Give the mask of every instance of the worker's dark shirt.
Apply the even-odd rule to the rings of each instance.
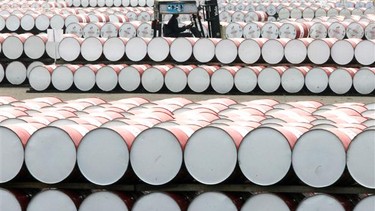
[[[168,23],[165,26],[165,33],[164,31],[165,36],[172,37],[179,37],[179,34],[184,31],[186,30],[186,26],[180,27],[179,28],[177,17],[173,16],[172,16]]]

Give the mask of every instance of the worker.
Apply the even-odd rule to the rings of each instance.
[[[192,24],[180,27],[179,26],[177,18],[178,18],[179,14],[173,14],[171,18],[167,24],[163,27],[163,33],[165,37],[192,37],[192,34],[188,32],[183,32],[185,31],[192,28]]]

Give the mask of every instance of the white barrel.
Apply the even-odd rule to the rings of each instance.
[[[361,39],[353,38],[351,39],[339,40],[333,44],[332,48],[331,49],[331,56],[333,60],[336,64],[342,65],[346,65],[352,62],[354,58],[355,50],[357,44],[361,41],[363,41]],[[374,50],[373,53],[375,53]]]
[[[147,11],[141,11],[138,15],[137,20],[143,22],[148,22],[152,20],[153,18],[153,13],[149,11],[145,10]]]
[[[287,38],[291,39],[302,38],[307,37],[309,32],[306,24],[295,22],[291,22],[289,23],[284,23],[280,26],[279,31],[279,37],[282,38]]]
[[[135,11],[130,11],[132,10],[129,11],[125,14],[129,21],[130,22],[136,21],[138,16]]]
[[[329,77],[329,86],[332,91],[337,94],[344,94],[348,92],[351,88],[353,83],[353,78],[355,74],[358,70],[357,68],[337,68]]]
[[[258,185],[266,186],[273,185],[281,181],[288,173],[291,167],[291,162],[292,148],[298,137],[308,129],[301,129],[289,127],[276,127],[272,128],[267,126],[255,129],[245,136],[240,146],[238,159],[240,168],[244,175],[252,182]],[[265,166],[269,166],[266,169]]]
[[[247,39],[252,38],[260,38],[261,34],[261,29],[264,24],[265,23],[259,22],[248,22],[243,28],[243,37]]]
[[[83,35],[83,31],[82,24],[78,23],[73,23],[69,24],[66,28],[66,30],[65,30],[67,34],[73,34],[77,36],[78,37],[82,37]]]
[[[215,91],[220,94],[224,94],[229,92],[233,89],[234,85],[234,77],[236,73],[241,67],[239,66],[224,66],[214,72],[211,78],[211,85],[214,90]]]
[[[232,22],[244,22],[245,13],[242,11],[236,10],[238,11],[235,11],[232,15],[231,20],[232,18]]]
[[[374,195],[370,195],[360,201],[354,208],[353,211],[364,211],[371,210],[375,209],[375,197]]]
[[[328,37],[331,38],[335,38],[341,40],[346,36],[346,32],[347,26],[350,24],[347,22],[332,22],[328,28]]]
[[[16,59],[20,58],[24,52],[24,44],[27,38],[33,35],[28,33],[27,34],[13,35],[6,37],[2,44],[2,52],[6,58],[13,60]]]
[[[79,211],[105,211],[109,210],[116,211],[129,211],[131,208],[131,204],[133,201],[130,197],[123,194],[107,191],[100,191],[92,193],[83,200],[79,208]]]
[[[6,189],[0,188],[0,197],[2,201],[2,202],[0,205],[0,209],[3,210],[21,211],[26,209],[27,205],[29,201],[28,197],[24,193],[12,190],[8,190]]]
[[[314,39],[310,38],[303,38],[299,39],[293,39],[287,42],[287,43],[284,50],[286,60],[292,64],[299,64],[305,61],[307,57],[307,49],[310,44]]]
[[[316,39],[320,39],[328,37],[328,28],[330,24],[327,22],[315,22],[310,28],[309,32],[309,36],[312,38]]]
[[[121,65],[108,65],[104,66],[97,71],[95,79],[96,83],[100,90],[108,92],[109,91],[113,91],[111,90],[115,89],[118,84],[118,75],[121,70],[124,67]]]
[[[222,22],[230,23],[231,22],[231,18],[233,11],[221,11],[219,14],[219,20]]]
[[[261,50],[265,42],[269,40],[266,38],[257,38],[255,39],[246,39],[241,42],[238,48],[238,56],[240,60],[246,64],[253,64],[260,60],[261,54]]]
[[[316,19],[318,17],[327,17],[327,12],[328,12],[327,8],[319,7],[321,8],[317,8],[315,11],[315,15]]]
[[[55,68],[52,73],[51,80],[53,87],[60,91],[65,91],[71,88],[73,84],[74,80],[74,76],[73,75],[76,70],[81,66],[77,65],[62,65],[60,66]]]
[[[66,61],[70,62],[75,60],[80,56],[81,52],[81,45],[83,41],[83,39],[72,36],[73,37],[66,37],[62,39],[58,46],[58,52],[61,58]]]
[[[302,18],[302,8],[294,7],[296,8],[292,8],[290,12],[290,17],[293,18],[297,19]]]
[[[306,75],[305,80],[305,84],[308,90],[313,93],[321,93],[327,89],[329,81],[329,76],[335,69],[336,68],[328,67],[314,67],[316,68],[312,68]]]
[[[142,75],[141,80],[142,86],[149,92],[157,92],[161,90],[164,84],[164,78],[167,72],[173,66],[167,65],[154,65],[154,66],[147,69],[146,69]]]
[[[124,37],[129,38],[136,37],[137,33],[137,29],[138,25],[132,24],[135,22],[128,23],[130,22],[126,22],[124,23],[123,23],[121,27],[119,29],[119,37]]]
[[[309,59],[312,63],[320,65],[326,63],[330,58],[331,53],[331,49],[333,45],[337,40],[336,38],[323,38],[325,39],[320,39],[312,41],[308,47],[308,52],[307,54]]]
[[[70,14],[72,15],[68,15],[65,19],[65,23],[64,25],[65,27],[67,26],[71,23],[89,23],[90,21],[89,17],[85,14]]]
[[[184,62],[188,60],[192,57],[194,43],[199,39],[195,38],[188,38],[180,37],[175,39],[174,39],[170,47],[170,54],[173,60],[177,62]]]
[[[224,64],[229,64],[233,62],[237,59],[238,55],[238,48],[243,39],[239,38],[235,39],[225,39],[218,42],[215,49],[215,55],[218,61]]]
[[[101,23],[94,23],[93,22],[86,24],[83,28],[83,36],[84,38],[93,37],[100,37],[101,31],[101,27],[105,24]]]
[[[46,52],[46,44],[48,40],[47,34],[40,34],[38,35],[31,36],[27,38],[24,44],[24,51],[27,57],[31,59],[38,59],[44,56]]]
[[[186,168],[191,176],[200,183],[208,185],[218,184],[229,178],[232,174],[236,166],[237,160],[237,147],[240,141],[238,136],[238,140],[233,138],[234,132],[229,130],[227,127],[226,130],[217,127],[209,126],[198,130],[189,139],[184,150],[184,160]],[[233,132],[230,136],[228,132]]]
[[[191,71],[188,76],[188,85],[191,90],[195,92],[199,93],[203,92],[207,90],[210,84],[210,79],[213,72],[217,70],[220,67],[214,66],[200,66],[198,67],[197,67],[192,70]]]
[[[308,67],[292,67],[287,69],[283,74],[281,78],[281,84],[284,90],[288,92],[289,93],[297,93],[302,90],[305,84],[305,77],[308,72],[311,68],[311,67],[306,66]]]
[[[65,25],[65,19],[67,16],[68,15],[64,15],[57,14],[53,15],[50,19],[50,27],[53,29],[63,29],[63,28]]]
[[[82,66],[75,71],[74,74],[74,79],[73,77],[75,87],[79,89],[81,91],[88,91],[92,89],[95,86],[96,80],[95,81],[97,71],[104,65],[84,65],[86,66]]]
[[[133,91],[137,89],[140,86],[141,82],[141,76],[146,69],[150,67],[149,65],[132,65],[130,66],[124,67],[120,72],[118,76],[118,82],[121,88],[126,91]]]
[[[177,211],[186,210],[187,204],[188,203],[186,199],[178,195],[170,193],[158,192],[151,192],[140,197],[135,203],[132,209],[132,210],[137,211],[149,211],[147,210],[154,211],[160,210],[171,211]]]
[[[276,91],[280,87],[281,83],[281,76],[283,73],[287,68],[288,67],[280,66],[277,66],[273,67],[268,67],[261,70],[258,76],[258,85],[261,90],[267,93],[272,93]]]
[[[290,7],[284,7],[282,8],[278,11],[278,14],[280,20],[291,18],[290,17],[290,13],[292,8]]]
[[[119,29],[120,28],[122,24],[118,23],[114,23],[108,22],[109,23],[105,23],[101,28],[100,36],[103,38],[105,38],[118,37],[118,33]]]
[[[67,194],[59,190],[49,189],[47,189],[35,195],[30,202],[27,208],[27,211],[46,211],[50,210],[61,211],[76,211],[78,210],[77,206],[71,197]]]
[[[344,130],[330,128],[328,129],[317,129],[311,130],[303,134],[298,140],[294,147],[292,155],[292,163],[294,171],[300,180],[311,187],[326,187],[332,185],[341,178],[346,166],[346,149],[355,134],[353,130],[348,129]],[[352,133],[349,137],[349,133]]]
[[[6,26],[6,27],[9,31],[13,32],[17,31],[20,27],[21,25],[21,21],[22,15],[18,14],[19,15],[15,14],[11,14],[8,18],[7,16],[6,23],[5,22]]]
[[[51,79],[52,71],[57,67],[53,65],[51,66],[45,66],[41,65],[34,68],[30,71],[29,79],[29,83],[32,89],[36,90],[37,91],[43,91],[47,89],[50,85],[51,83]]]
[[[130,161],[135,174],[145,183],[153,185],[160,185],[165,184],[174,179],[179,172],[181,167],[183,158],[182,143],[186,141],[187,135],[183,136],[184,132],[180,130],[173,131],[170,127],[169,131],[168,128],[155,127],[147,129],[138,135],[132,145],[130,153]],[[178,134],[181,135],[174,136]]]
[[[129,39],[126,45],[125,51],[127,58],[131,61],[137,62],[142,60],[146,57],[147,53],[147,44],[149,40],[147,39],[143,39],[138,37],[134,37],[130,39]]]
[[[24,163],[24,147],[30,137],[35,131],[44,126],[41,124],[30,124],[32,123],[26,124],[22,123],[18,124],[5,124],[2,126],[0,126],[0,130],[3,138],[2,143],[1,151],[2,167],[0,170],[0,183],[8,182],[15,178],[19,173]]]
[[[341,202],[334,197],[331,196],[326,194],[314,194],[316,195],[309,196],[305,198],[305,199],[301,201],[296,210],[297,211],[307,211],[322,210],[343,211],[348,210],[343,206]]]
[[[129,163],[129,150],[128,148],[134,140],[135,136],[139,134],[141,130],[134,126],[120,126],[115,128],[98,128],[87,133],[78,147],[77,154],[77,163],[80,170],[87,180],[98,185],[109,185],[114,183],[121,179],[127,171]]]
[[[198,211],[202,210],[209,211],[237,211],[238,209],[237,205],[232,201],[232,199],[223,193],[219,192],[206,192],[201,194],[194,198],[194,199],[190,204],[187,210],[190,211]]]
[[[8,82],[12,84],[13,85],[19,85],[25,82],[27,77],[27,70],[26,66],[22,63],[18,61],[14,61],[10,63],[9,63],[6,68],[5,71],[5,76]]]
[[[148,38],[152,38],[154,33],[153,32],[152,25],[151,27],[151,22],[145,22],[141,23],[137,29],[137,36],[139,37]]]
[[[165,76],[164,82],[168,90],[175,93],[183,91],[186,87],[188,82],[188,75],[193,68],[196,66],[192,65],[187,65],[181,66],[183,65],[179,66],[176,66],[168,70]]]
[[[76,147],[70,135],[65,130],[55,127],[48,126],[50,127],[45,127],[35,132],[28,142],[25,149],[25,160],[26,166],[33,177],[42,182],[48,184],[54,184],[62,181],[70,175],[73,170],[76,163]],[[78,130],[78,125],[74,125],[75,129],[73,127],[69,127],[70,132],[74,133],[74,138],[78,143],[79,135],[73,130]]]
[[[225,28],[225,37],[228,38],[241,38],[243,34],[243,27],[245,24],[246,23],[233,22],[231,23],[229,23]]]
[[[170,47],[174,39],[173,38],[161,37],[155,37],[157,38],[153,38],[148,44],[147,49],[147,53],[149,57],[152,61],[159,62],[166,60],[170,53]]]
[[[356,72],[353,78],[353,86],[357,92],[363,95],[366,95],[372,93],[375,89],[375,70],[372,68],[362,68],[357,72]]]
[[[87,37],[89,38],[84,39],[81,45],[81,54],[83,58],[87,61],[91,62],[99,60],[99,59],[102,55],[103,51],[103,46],[106,40],[105,38],[91,37]]]
[[[257,210],[262,211],[271,210],[290,211],[291,209],[290,205],[280,197],[278,195],[270,193],[261,193],[254,195],[247,199],[243,206],[242,205],[241,211],[246,211]]]
[[[221,39],[211,38],[202,38],[198,40],[197,41],[193,47],[193,52],[194,58],[198,61],[202,63],[209,62],[214,58],[215,54],[215,47],[220,40]]]
[[[372,65],[375,61],[375,51],[373,50],[375,47],[375,42],[374,42],[371,40],[362,40],[356,45],[355,49],[354,54],[356,61],[362,65]]]
[[[370,40],[375,39],[375,23],[371,23],[367,25],[365,29],[365,36],[367,40]]]
[[[365,130],[357,135],[350,144],[347,153],[347,166],[350,174],[354,180],[362,186],[373,189],[375,186],[375,181],[371,177],[371,176],[375,170],[375,166],[373,156],[373,154],[367,152],[371,151],[375,146],[373,138],[375,134],[375,130]],[[375,204],[372,205],[375,207]]]
[[[263,46],[262,47],[262,57],[266,63],[271,64],[277,64],[281,62],[284,58],[285,54],[284,52],[284,48],[289,40],[290,39],[284,38],[280,39],[271,39],[265,42]]]
[[[366,23],[357,22],[353,22],[349,24],[346,31],[346,36],[349,38],[355,38],[362,39],[365,35],[365,29],[368,24],[369,23],[364,24]]]
[[[107,39],[103,45],[103,54],[106,59],[113,62],[121,60],[125,55],[125,47],[128,40],[127,38],[116,37],[112,37],[108,39]]]
[[[307,8],[303,9],[302,16],[303,18],[308,19],[306,18],[310,19],[314,18],[315,14],[315,8],[311,7],[305,7]]]
[[[47,30],[50,25],[50,17],[52,17],[46,14],[41,14],[37,16],[35,20],[35,25],[36,29],[40,30],[38,31],[43,31]]]
[[[261,37],[264,38],[273,39],[277,39],[279,35],[279,27],[282,25],[278,22],[268,22],[263,25],[261,31]]]
[[[21,22],[20,24],[21,28],[25,31],[31,31],[35,26],[35,19],[37,16],[38,15],[26,14],[21,18]]]
[[[238,70],[235,75],[234,80],[235,87],[241,92],[244,93],[248,93],[252,91],[256,88],[257,84],[257,80],[259,73],[264,67],[258,66],[260,67],[254,66],[250,66],[248,67],[244,67]]]

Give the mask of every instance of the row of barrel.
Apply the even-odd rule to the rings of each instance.
[[[65,13],[61,14],[57,13],[53,13],[33,12],[34,11],[29,12],[29,10],[24,13],[18,11],[14,14],[7,14],[10,12],[4,12],[5,14],[0,15],[0,30],[3,31],[15,32],[30,31],[45,31],[49,28],[56,29],[65,29],[69,24],[74,23],[98,23],[96,22],[105,23],[109,22],[114,23],[122,23],[132,21],[150,21],[153,16],[150,11],[133,10],[127,9],[124,13],[120,12],[115,12],[112,14],[102,14],[98,11],[90,14],[69,14]]]
[[[373,157],[375,128],[375,104],[353,103],[324,104],[314,101],[302,101],[282,103],[268,99],[237,102],[227,98],[220,98],[194,102],[183,98],[169,98],[151,102],[142,98],[130,98],[107,102],[98,98],[88,98],[66,101],[51,97],[37,98],[19,101],[11,97],[1,97],[0,115],[1,119],[0,131],[2,135],[0,152],[2,163],[0,183],[25,179],[28,174],[42,183],[55,184],[68,180],[79,181],[79,172],[91,183],[104,186],[120,182],[129,182],[139,180],[150,185],[156,186],[179,181],[195,181],[205,185],[212,185],[227,182],[235,183],[248,181],[261,186],[268,186],[282,183],[297,184],[301,182],[311,187],[320,188],[332,186],[338,183],[348,185],[355,183],[374,190],[375,184],[373,177],[375,166]]]
[[[34,67],[28,74],[28,81],[32,89],[36,91],[44,91],[52,88],[61,91],[66,91],[75,88],[83,92],[91,91],[97,88],[102,91],[109,92],[119,88],[124,91],[129,92],[134,92],[142,87],[145,91],[153,93],[162,91],[165,87],[169,92],[178,93],[190,90],[196,93],[200,93],[207,92],[212,89],[215,93],[224,94],[237,91],[244,93],[250,93],[258,89],[266,93],[275,93],[281,89],[288,93],[300,93],[304,90],[317,94],[329,90],[338,95],[355,92],[364,95],[374,93],[375,87],[375,68],[339,68],[335,67],[287,66],[275,66],[271,67],[259,66],[211,66],[203,65],[199,66],[191,65],[105,65],[101,64],[99,65],[62,65],[58,66],[52,65]],[[26,79],[26,68],[22,73],[17,75],[9,70],[5,74],[7,78],[22,78]]]
[[[151,60],[157,62],[168,61],[181,63],[191,61],[196,61],[203,63],[218,61],[222,64],[229,64],[239,62],[246,64],[260,63],[264,62],[268,64],[279,64],[286,61],[292,64],[310,63],[320,65],[329,63],[333,64],[344,65],[355,63],[363,65],[370,65],[375,62],[374,49],[375,44],[372,40],[350,39],[338,40],[334,38],[313,39],[311,38],[289,39],[285,38],[276,39],[258,38],[251,39],[237,38],[228,39],[206,38],[170,38],[166,37],[152,38],[146,38],[134,37],[129,39],[125,38],[113,37],[108,39],[95,37],[81,38],[73,36],[65,36],[58,46],[58,56],[65,61],[69,62],[82,60],[91,62],[101,60],[118,61],[125,60],[134,62]],[[40,47],[35,49],[42,52],[44,48],[43,42]],[[16,58],[7,56],[3,44],[3,53],[8,58]],[[22,52],[22,46],[17,51]]]
[[[59,8],[64,8],[68,7],[68,4],[66,2],[62,1],[54,1],[48,0],[50,1],[42,0],[19,0],[15,1],[11,0],[7,0],[5,1],[1,1],[0,4],[0,8],[1,10],[14,9],[19,9],[23,8],[32,9],[40,9]]]
[[[347,19],[343,19],[339,17],[335,17],[327,20],[321,19],[307,20],[303,19],[293,20],[287,20],[280,22],[270,22],[266,23],[262,22],[234,22],[230,23],[222,22],[221,23],[225,28],[225,38],[240,38],[242,37],[247,38],[270,38],[268,39],[285,38],[293,39],[300,38],[312,38],[316,39],[329,38],[343,39],[348,38],[352,38],[373,40],[375,37],[375,23],[371,20],[364,18],[359,20]]]
[[[72,191],[60,189],[46,189],[38,192],[34,190],[29,191],[9,190],[0,188],[0,195],[4,201],[0,205],[0,209],[5,210],[20,211],[24,210],[31,211],[47,211],[51,210],[58,211],[126,211],[130,210],[137,211],[203,211],[265,211],[270,210],[289,211],[293,210],[300,211],[325,210],[336,211],[346,211],[350,210],[359,211],[369,211],[375,209],[375,196],[371,195],[345,196],[315,193],[298,194],[250,193],[241,193],[243,194],[224,192],[196,192],[192,193],[184,192],[158,192],[160,191],[138,193],[101,190],[88,192],[82,191]]]
[[[85,8],[90,7],[122,7],[120,6],[127,7],[153,7],[154,5],[154,0],[65,0],[68,6],[73,7],[81,7]]]

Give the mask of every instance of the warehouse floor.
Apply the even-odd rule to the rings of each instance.
[[[203,93],[184,92],[186,93],[173,93],[166,91],[163,93],[146,93],[145,91],[139,90],[137,92],[127,93],[117,89],[112,92],[107,93],[99,91],[95,92],[95,90],[87,93],[75,91],[74,90],[66,92],[58,92],[54,90],[43,92],[37,92],[29,89],[28,85],[13,87],[8,84],[0,85],[0,96],[8,95],[17,98],[18,100],[29,99],[39,97],[51,96],[60,98],[63,100],[69,100],[81,98],[98,97],[108,101],[134,97],[142,97],[151,101],[163,99],[167,98],[182,97],[193,101],[197,101],[215,98],[219,98],[223,97],[230,98],[239,102],[260,99],[264,99],[268,98],[276,100],[280,102],[286,102],[308,100],[318,101],[327,104],[350,102],[375,103],[375,94],[363,96],[357,94],[351,95],[344,95],[338,96],[329,91],[314,95],[306,91],[306,94],[302,94],[294,95],[283,92],[268,94],[268,95],[258,91],[251,94],[246,94],[233,92],[227,95],[220,95],[208,92]]]

